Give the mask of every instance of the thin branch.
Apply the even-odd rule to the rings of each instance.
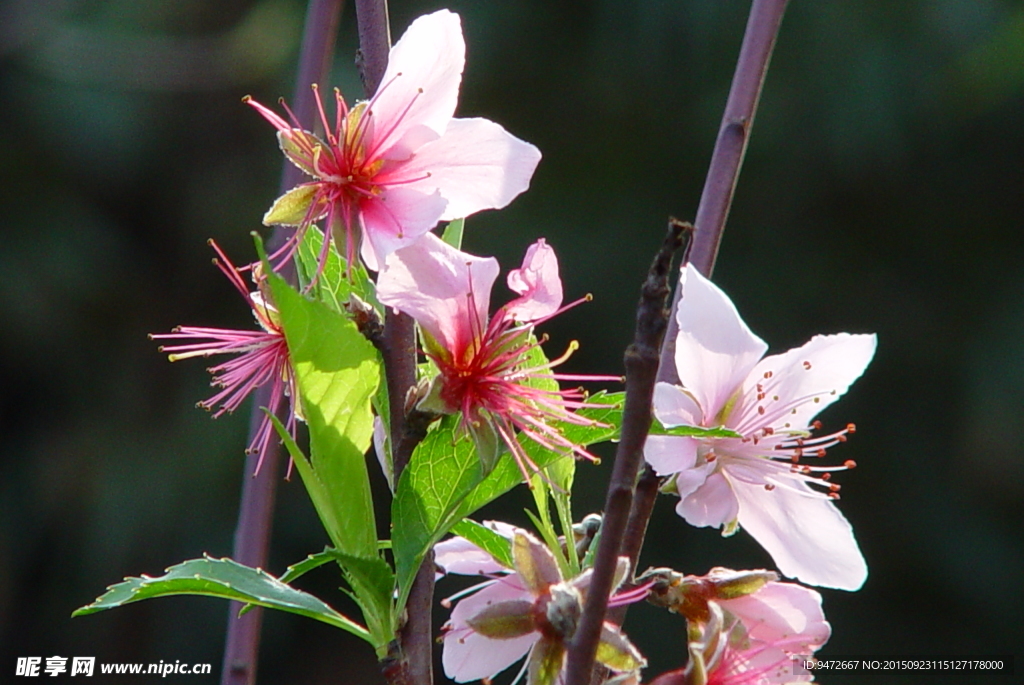
[[[415,322],[408,315],[389,310],[385,314],[382,351],[390,405],[390,423],[394,481],[398,483],[415,447],[425,434],[425,425],[411,417],[405,402],[408,392],[416,382]],[[427,554],[410,591],[406,608],[407,620],[399,631],[398,640],[384,666],[384,673],[391,683],[406,685],[433,685],[432,609],[434,586],[433,555]],[[386,69],[391,45],[387,0],[355,0],[360,48],[357,60],[367,97],[371,97],[379,88]]]
[[[771,56],[788,0],[753,0],[734,76],[695,219],[696,232],[691,263],[709,279],[713,269],[749,139]],[[677,383],[674,360],[675,338],[679,327],[672,316],[663,349],[658,380]],[[673,312],[682,293],[677,288],[672,306]]]
[[[731,88],[696,216],[691,263],[709,278],[712,271],[738,179],[771,56],[788,0],[753,0]],[[628,535],[621,551],[629,555],[635,566],[658,491],[658,477],[648,465],[640,478],[635,497],[631,497],[630,512],[625,528]],[[608,593],[592,586],[587,606],[575,639],[581,643],[570,652],[568,685],[585,685],[593,669],[593,660],[600,623],[583,623],[592,602],[605,604]],[[656,376],[657,381],[678,382],[674,362],[675,342],[678,326],[674,316],[670,316],[661,349],[660,360]],[[602,544],[606,535],[622,535],[620,530],[604,531],[608,520],[606,504],[606,515],[602,533]],[[677,287],[670,311],[675,311],[682,292]],[[612,491],[618,487],[615,474],[609,490],[608,506],[612,503]],[[624,610],[614,617],[620,621],[624,618]],[[597,580],[597,565],[602,561],[599,555],[593,580]]]
[[[670,293],[669,278],[672,257],[682,244],[682,236],[688,225],[671,219],[667,236],[651,267],[641,292],[634,341],[625,353],[626,391],[621,434],[605,505],[605,511],[592,577],[583,611],[568,656],[566,685],[587,685],[590,680],[622,540],[631,506],[638,469],[643,460],[642,449],[652,422],[652,402],[660,348],[669,318],[665,303]]]
[[[261,568],[266,566],[277,482],[281,471],[281,445],[271,440],[264,452],[260,472],[255,472],[259,455],[249,455],[245,463],[240,507],[234,542],[233,559],[246,565]],[[310,0],[306,16],[292,109],[302,121],[313,121],[316,112],[310,88],[311,83],[325,80],[332,62],[337,29],[342,12],[343,0]],[[256,678],[262,615],[262,608],[255,608],[240,617],[241,602],[230,602],[226,642],[221,678],[222,685],[254,685]],[[250,425],[250,441],[265,418],[262,408],[269,405],[270,386],[266,385],[255,392]],[[281,187],[282,193],[302,181],[301,171],[287,161],[283,165]],[[267,244],[271,250],[283,244],[288,230],[277,227]],[[294,283],[295,275],[293,270],[283,275]]]

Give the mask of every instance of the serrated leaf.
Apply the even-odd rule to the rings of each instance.
[[[414,576],[425,554],[462,516],[456,513],[464,498],[482,478],[481,465],[471,440],[467,437],[456,438],[459,416],[451,415],[443,418],[440,423],[416,448],[400,478],[392,505],[393,534],[392,541],[399,592],[399,607],[403,606]]]
[[[71,616],[82,616],[134,602],[157,597],[179,595],[201,595],[239,601],[305,616],[345,630],[372,643],[369,630],[341,614],[314,596],[291,587],[263,571],[245,566],[230,559],[217,559],[205,557],[183,562],[168,569],[165,575],[157,578],[143,577],[128,578],[123,582],[109,587],[107,592],[92,603],[75,611]]]
[[[280,577],[280,581],[284,583],[290,583],[312,570],[335,560],[335,549],[328,547],[322,552],[308,555],[305,559],[287,567],[285,573]]]
[[[489,554],[499,563],[506,568],[513,569],[513,563],[511,551],[511,541],[490,528],[471,519],[463,519],[452,527],[450,532],[464,538],[477,546]]]
[[[343,553],[336,550],[329,551],[342,568],[346,579],[353,591],[353,596],[361,609],[376,648],[383,648],[395,637],[394,632],[396,627],[393,614],[393,601],[395,585],[394,573],[386,561],[377,555],[369,557],[360,557]]]
[[[323,304],[303,297],[278,276],[268,272],[268,280],[286,338],[300,393],[302,415],[309,427],[310,439],[309,469],[299,466],[300,474],[334,546],[341,552],[362,557],[375,556],[377,548],[375,520],[365,457],[372,439],[373,419],[370,403],[380,378],[378,353],[347,318]]]
[[[311,208],[311,204],[314,200],[319,189],[317,184],[302,184],[291,189],[276,199],[271,207],[265,214],[263,218],[264,225],[299,226],[309,218],[316,219],[322,212],[322,208]]]

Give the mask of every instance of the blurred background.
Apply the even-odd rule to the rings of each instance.
[[[0,322],[0,435],[0,680],[9,681],[17,656],[96,656],[100,662],[211,662],[219,672],[227,605],[205,597],[163,599],[73,620],[68,615],[126,575],[155,574],[185,558],[231,553],[249,412],[213,421],[193,404],[211,394],[202,360],[170,365],[145,336],[180,324],[249,327],[251,315],[210,261],[209,237],[240,263],[254,256],[250,236],[276,194],[281,162],[270,125],[239,100],[247,93],[268,104],[291,94],[304,8],[301,0],[10,0],[0,5]],[[878,357],[845,398],[823,416],[826,429],[856,422],[859,433],[832,456],[860,466],[842,475],[843,501],[871,570],[861,592],[822,591],[835,634],[821,655],[1019,654],[1024,606],[1024,451],[1024,250],[1024,4],[1007,0],[793,0],[784,21],[715,275],[753,329],[780,352],[822,332],[878,332]],[[631,332],[638,287],[670,215],[693,219],[750,4],[736,0],[506,0],[502,2],[392,0],[395,40],[415,16],[447,5],[462,14],[469,51],[459,114],[493,118],[545,154],[530,189],[506,210],[469,219],[466,249],[497,256],[508,270],[540,235],[558,249],[568,298],[592,292],[595,299],[547,324],[553,353],[578,338],[572,369],[617,374]],[[260,683],[382,683],[367,645],[311,620],[267,612]],[[743,533],[729,539],[685,525],[667,498],[659,503],[641,563],[700,573],[717,564],[741,568],[771,566],[771,559]],[[327,542],[298,479],[281,484],[269,570],[276,573]],[[680,619],[641,605],[630,612],[627,630],[651,658],[650,676],[681,664],[685,650]],[[345,7],[333,80],[351,100],[359,96],[354,9]],[[577,517],[601,508],[611,462],[578,469]],[[350,610],[327,566],[302,584],[343,610]],[[484,513],[526,525],[524,489]],[[954,682],[953,678],[905,673],[871,676],[872,683]],[[864,682],[863,674],[829,674],[822,683]],[[957,682],[1003,682],[977,673]],[[439,595],[460,586],[443,580]]]

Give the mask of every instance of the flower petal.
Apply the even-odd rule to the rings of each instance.
[[[451,119],[441,138],[418,149],[413,157],[396,169],[389,181],[405,181],[409,186],[425,190],[439,189],[443,197],[449,201],[442,218],[448,220],[464,217],[482,210],[503,208],[527,188],[541,155],[536,147],[513,136],[498,124],[485,119]]]
[[[513,270],[508,274],[507,281],[509,288],[522,296],[506,305],[505,309],[509,316],[518,321],[525,322],[535,321],[551,315],[560,308],[563,298],[563,293],[557,258],[553,249],[541,238],[529,247],[524,258],[521,268]]]
[[[455,249],[433,234],[428,233],[411,246],[395,251],[388,259],[378,278],[377,297],[382,304],[396,308],[410,315],[434,338],[455,355],[459,353],[487,326],[490,291],[499,271],[498,261],[493,258],[481,258]]]
[[[687,264],[682,270],[679,287],[683,290],[676,315],[680,333],[676,340],[675,360],[680,381],[686,390],[691,393],[703,410],[703,425],[711,426],[721,422],[718,415],[766,351],[767,344],[752,333],[743,321],[728,296],[691,266]]]
[[[832,501],[811,490],[809,486],[799,481],[789,480],[786,487],[777,487],[769,492],[760,484],[731,479],[731,485],[739,504],[739,522],[772,557],[781,572],[809,584],[852,591],[861,588],[867,576],[867,567],[853,534],[851,526]]]
[[[667,475],[688,470],[693,468],[697,458],[697,451],[699,443],[693,438],[682,436],[668,436],[652,435],[647,438],[644,448],[644,455],[645,459],[659,475]]]
[[[719,604],[742,621],[750,639],[777,644],[790,654],[811,654],[827,642],[831,633],[831,628],[824,616],[820,593],[793,583],[769,582],[757,592],[728,600],[718,599]]]
[[[373,151],[390,159],[405,159],[426,139],[441,137],[456,108],[465,58],[465,45],[459,16],[445,9],[416,19],[390,51],[388,65],[380,85],[368,108],[374,121]]]
[[[771,372],[771,394],[781,398],[783,412],[773,424],[778,429],[784,423],[797,430],[805,428],[818,413],[842,396],[856,379],[860,377],[874,356],[877,340],[876,335],[857,335],[842,333],[834,335],[817,335],[801,347],[792,349],[785,353],[764,358],[754,369],[747,384],[763,381],[765,373]],[[773,405],[767,404],[766,411],[771,411]],[[788,405],[798,403],[791,410]]]
[[[653,406],[655,415],[664,426],[669,428],[682,425],[701,426],[703,418],[701,408],[693,397],[680,387],[669,383],[658,382],[655,387]]]
[[[694,485],[706,472],[707,467],[713,468],[715,464],[709,464],[703,468],[699,467],[680,472],[676,478],[676,483],[682,498],[676,508],[677,513],[693,526],[700,527],[719,527],[735,520],[739,512],[737,498],[728,480],[719,472],[710,473],[695,489]],[[688,490],[690,494],[682,494]]]
[[[410,245],[436,225],[445,203],[439,194],[427,195],[409,188],[390,188],[378,197],[364,199],[360,203],[359,219],[363,236],[361,255],[367,267],[372,270],[378,270],[389,254],[400,248]]]
[[[489,554],[476,545],[462,537],[456,536],[435,545],[434,550],[435,554],[434,563],[448,573],[467,575],[487,575],[509,570],[500,564]],[[497,521],[484,521],[483,525],[511,540],[517,528],[508,523]]]
[[[491,677],[510,666],[525,655],[540,637],[537,632],[511,639],[499,640],[483,637],[469,628],[467,620],[489,606],[501,602],[532,597],[521,585],[517,576],[511,575],[458,602],[451,614],[450,628],[444,635],[442,661],[445,674],[458,682],[467,682]]]

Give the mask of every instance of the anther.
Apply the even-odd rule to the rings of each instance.
[[[815,430],[819,430],[823,427],[821,421],[816,419],[811,423],[811,427]]]
[[[764,489],[769,492],[774,490],[776,486],[773,484],[768,483],[764,485]]]
[[[844,467],[847,469],[852,469],[856,467],[857,465],[855,461],[853,460],[846,460],[844,463]]]
[[[819,448],[816,452],[816,456],[820,458],[825,456],[827,451],[823,448]]]
[[[772,377],[773,373],[771,370],[764,372],[763,376],[765,379],[769,379]]]
[[[841,485],[839,484],[833,483],[829,483],[829,488],[831,492],[837,492],[841,489]]]
[[[805,370],[810,370],[812,367],[810,362],[808,361],[803,361],[803,366]]]
[[[765,414],[765,410],[763,406],[758,406],[758,413],[759,415],[763,415]]]
[[[851,423],[848,423],[846,427],[846,431],[851,434],[856,432],[856,428],[855,424]]]
[[[831,499],[836,500],[840,500],[840,496],[838,493],[834,492],[830,492],[826,495]]]

